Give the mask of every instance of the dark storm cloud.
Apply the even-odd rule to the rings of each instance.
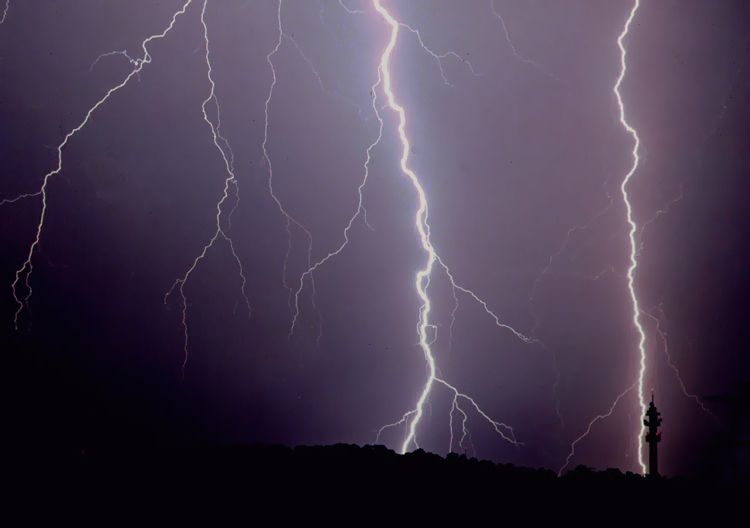
[[[292,225],[289,258],[286,221],[268,191],[269,168],[263,157],[264,111],[273,76],[266,58],[279,41],[276,2],[209,2],[206,17],[223,135],[233,147],[240,199],[228,230],[245,271],[252,318],[245,307],[237,264],[224,240],[216,241],[186,285],[189,356],[184,379],[180,301],[164,295],[211,239],[226,173],[200,108],[209,93],[199,2],[195,1],[165,38],[149,44],[153,62],[101,107],[64,150],[62,172],[49,182],[49,208],[31,279],[34,294],[15,331],[10,286],[32,243],[42,203],[35,198],[0,207],[3,296],[0,324],[11,361],[6,369],[24,405],[14,410],[19,437],[36,440],[54,436],[70,447],[128,441],[151,443],[199,442],[371,443],[378,429],[413,408],[427,373],[415,332],[418,305],[413,274],[424,262],[414,226],[415,191],[399,170],[394,114],[384,110],[384,139],[374,150],[363,201],[371,230],[360,217],[354,222],[345,251],[315,271],[315,298],[308,282],[299,299],[300,315],[294,334],[285,280],[294,287],[307,266],[307,235]],[[613,88],[621,63],[617,41],[632,2],[495,2],[513,44],[488,2],[388,2],[394,16],[419,31],[425,45],[445,57],[441,65],[421,48],[415,34],[402,29],[392,63],[395,94],[407,111],[412,164],[428,195],[433,242],[459,284],[476,292],[505,324],[544,343],[529,345],[497,326],[476,302],[460,292],[452,333],[453,293],[444,274],[436,272],[430,288],[439,335],[433,346],[443,378],[476,399],[488,415],[516,428],[522,448],[506,443],[474,412],[468,414],[473,443],[480,457],[559,469],[573,440],[636,379],[637,343],[625,279],[629,250],[620,183],[630,167],[632,140],[619,124]],[[641,163],[629,189],[639,226],[670,205],[643,233],[636,287],[643,310],[657,317],[686,387],[693,394],[727,393],[748,374],[744,353],[748,267],[747,234],[748,36],[749,11],[742,2],[642,2],[627,39],[628,72],[621,87],[628,119],[641,136]],[[267,150],[273,165],[275,192],[287,211],[313,234],[312,262],[341,247],[344,228],[355,211],[367,150],[379,131],[369,95],[390,29],[365,1],[350,5],[367,13],[350,15],[336,2],[283,2],[284,39],[273,57],[277,79],[270,105]],[[56,162],[56,147],[94,104],[133,70],[126,56],[96,57],[120,49],[137,58],[144,38],[162,32],[183,2],[39,2],[14,2],[0,30],[1,199],[36,191]],[[664,419],[663,473],[698,471],[698,454],[720,428],[681,390],[651,319],[646,319],[649,388],[654,386]],[[632,393],[579,444],[572,463],[635,470],[633,436],[641,421]],[[440,453],[448,449],[451,394],[437,387],[420,430],[420,447]],[[403,432],[393,428],[381,438],[395,449]]]

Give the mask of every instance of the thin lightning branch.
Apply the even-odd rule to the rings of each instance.
[[[660,321],[657,317],[650,313],[642,312],[642,314],[652,319],[656,325],[656,330],[662,342],[664,352],[667,357],[668,366],[673,369],[683,392],[685,396],[692,399],[707,413],[720,424],[719,418],[706,407],[697,395],[688,392],[677,368],[673,363],[669,350],[667,340],[667,332],[662,330],[660,326]],[[666,318],[661,304],[654,308],[654,310],[658,310],[664,318]]]
[[[120,55],[125,57],[132,65],[137,65],[139,59],[134,59],[130,57],[126,50],[121,50],[119,51],[115,51],[104,53],[98,56],[91,66],[89,71],[93,71],[94,68],[101,59],[107,57],[116,55]]]
[[[419,30],[414,29],[405,23],[401,22],[396,22],[401,26],[405,28],[416,35],[421,48],[431,56],[437,60],[439,66],[441,77],[446,85],[453,87],[447,79],[443,70],[442,59],[451,56],[467,64],[472,74],[477,77],[485,75],[481,73],[476,73],[469,61],[463,58],[459,54],[450,51],[443,54],[437,54],[425,45],[420,34]],[[366,11],[353,10],[347,7],[343,2],[343,0],[339,0],[339,5],[350,14],[362,14]]]
[[[6,2],[4,10],[0,19],[0,24],[3,24],[5,21],[9,8],[10,4],[10,0],[6,0]]]
[[[319,267],[332,258],[341,253],[349,242],[349,232],[360,213],[366,214],[363,205],[363,190],[367,182],[369,174],[369,166],[371,159],[371,152],[374,147],[379,144],[382,137],[383,127],[383,121],[378,112],[376,104],[377,96],[376,92],[377,88],[382,82],[380,71],[378,73],[378,79],[372,87],[371,92],[373,94],[372,105],[374,111],[379,121],[379,129],[377,139],[366,149],[366,159],[364,165],[364,177],[357,190],[358,196],[358,203],[356,211],[350,219],[343,233],[344,241],[336,250],[331,252],[325,257],[307,269],[300,277],[299,286],[294,295],[294,315],[290,335],[294,331],[295,325],[299,315],[299,296],[304,286],[304,281],[308,276],[312,279],[313,272]]]
[[[680,182],[679,194],[669,202],[662,208],[656,211],[650,219],[643,223],[639,235],[639,241],[638,254],[639,256],[643,248],[644,241],[643,240],[643,234],[647,228],[657,220],[660,216],[668,214],[672,206],[684,198],[683,184]]]
[[[32,195],[24,195],[9,201],[11,202],[26,196],[42,195],[42,209],[37,227],[36,237],[21,268],[16,271],[14,281],[12,285],[13,296],[18,306],[14,316],[14,323],[16,330],[18,326],[18,317],[23,308],[28,306],[28,302],[32,294],[32,289],[30,285],[30,278],[33,270],[32,261],[36,248],[39,244],[48,205],[47,200],[48,181],[62,171],[62,154],[69,140],[87,124],[93,113],[115,93],[126,85],[133,77],[138,75],[144,66],[152,60],[147,48],[148,44],[154,40],[164,38],[172,29],[178,16],[184,13],[193,0],[187,0],[181,9],[174,14],[169,25],[162,33],[151,36],[144,40],[141,45],[143,56],[135,61],[135,67],[120,84],[112,88],[93,106],[89,109],[81,123],[65,135],[64,140],[57,146],[57,167],[45,175],[39,192]],[[17,289],[18,284],[24,274],[27,293],[23,300],[19,299]]]
[[[696,150],[700,160],[700,155],[706,142],[718,131],[721,121],[725,118],[728,102],[737,83],[739,76],[745,68],[745,63],[735,72],[728,91],[722,103],[720,112],[714,119],[711,128],[701,141],[700,144]],[[679,194],[669,202],[663,208],[659,210],[647,221],[642,225],[640,236],[639,254],[643,247],[643,240],[642,236],[647,227],[662,215],[668,214],[672,205],[681,200],[684,196],[683,182],[680,182]]]
[[[555,381],[552,387],[555,403],[555,409],[559,419],[561,427],[565,424],[561,409],[561,403],[558,391],[558,387],[561,380],[560,374],[557,365],[557,359],[555,351],[549,348],[541,342],[536,333],[540,323],[537,315],[534,309],[534,299],[536,295],[538,287],[544,278],[551,270],[554,262],[566,249],[572,234],[577,231],[583,231],[607,212],[613,203],[612,197],[604,191],[609,201],[607,205],[597,214],[583,225],[574,226],[568,230],[558,251],[550,256],[548,263],[534,282],[531,289],[528,306],[529,312],[534,320],[534,324],[531,334],[535,339],[539,339],[540,345],[551,353],[552,357],[552,365],[555,376]],[[596,281],[609,270],[606,269],[593,277],[585,276],[585,278]]]
[[[491,0],[491,9],[494,15],[500,20],[504,33],[507,42],[511,49],[513,53],[514,57],[524,62],[532,65],[540,69],[543,69],[543,66],[535,62],[520,55],[517,51],[511,39],[506,25],[504,20],[495,8],[495,0]]]
[[[735,73],[727,93],[722,103],[720,112],[714,119],[710,130],[701,141],[699,146],[696,150],[699,157],[704,145],[718,130],[721,122],[725,117],[729,99],[737,83],[737,79],[746,66],[743,64]],[[640,232],[639,254],[643,247],[643,233],[649,225],[650,225],[661,216],[668,214],[671,208],[675,203],[680,201],[684,196],[683,184],[681,181],[678,195],[670,201],[661,209],[655,212],[653,216],[642,225]]]
[[[437,254],[435,257],[440,265],[445,271],[454,289],[462,292],[470,296],[482,306],[484,310],[495,322],[496,326],[510,331],[519,339],[528,344],[536,344],[543,345],[540,341],[534,338],[526,336],[512,327],[501,322],[498,317],[489,307],[486,302],[479,297],[472,291],[457,284],[447,265],[442,260]]]
[[[365,172],[364,181],[358,189],[359,195],[359,204],[358,209],[345,230],[345,242],[338,250],[331,253],[325,258],[307,270],[300,280],[303,281],[305,275],[311,275],[313,269],[321,265],[322,263],[341,251],[348,242],[346,235],[356,217],[362,212],[364,223],[371,231],[376,231],[369,223],[367,219],[367,212],[362,202],[362,197],[361,193],[367,178],[368,165],[370,157],[370,151],[379,141],[382,134],[382,122],[381,120],[378,138],[367,150],[367,160],[365,164]],[[303,59],[308,64],[318,80],[321,87],[326,94],[334,95],[345,99],[351,105],[357,108],[359,117],[362,118],[363,114],[363,110],[357,103],[345,96],[331,91],[326,88],[319,74],[312,63],[304,53],[294,38],[290,36],[289,39],[295,46]],[[343,0],[339,0],[339,5],[350,14],[362,14],[366,12],[354,10],[348,8],[343,2]],[[319,14],[323,27],[335,37],[335,36],[328,28],[324,20],[324,11],[322,8]],[[297,304],[297,298],[301,290],[295,294],[295,307]],[[377,84],[372,87],[372,92],[374,95]],[[374,115],[377,115],[377,110],[373,105]],[[298,307],[295,316],[295,320],[299,314]],[[364,119],[365,122],[369,121],[369,117]]]
[[[404,23],[399,22],[399,25],[404,27],[408,30],[416,35],[421,48],[438,62],[440,73],[443,80],[446,85],[453,87],[447,79],[443,70],[442,59],[451,56],[467,64],[472,74],[477,77],[485,75],[480,73],[475,72],[470,62],[454,52],[450,51],[443,54],[436,54],[424,44],[420,32],[417,30]]]
[[[287,38],[294,44],[300,55],[310,68],[316,77],[324,93],[344,99],[348,104],[357,108],[359,118],[363,120],[363,110],[356,102],[342,94],[337,93],[326,88],[320,75],[309,58],[305,54],[299,45],[293,37],[289,36]]]
[[[533,301],[539,285],[544,277],[551,271],[554,261],[561,256],[567,247],[572,234],[577,231],[585,231],[593,223],[606,213],[610,208],[614,201],[610,195],[606,193],[609,202],[602,210],[584,224],[572,227],[568,230],[558,251],[551,255],[547,264],[532,286],[531,293],[529,299],[529,310],[535,322],[532,332],[534,336],[539,323],[538,319],[533,309]],[[593,281],[599,279],[606,270],[593,277]]]
[[[407,422],[409,417],[416,414],[417,410],[411,410],[406,412],[399,421],[389,424],[384,426],[379,429],[376,435],[375,441],[376,445],[379,441],[380,435],[387,429],[398,426],[403,425]]]
[[[453,452],[453,444],[454,440],[453,431],[453,414],[456,409],[461,413],[462,417],[462,436],[458,443],[459,447],[464,448],[463,442],[467,434],[466,423],[468,418],[467,414],[464,412],[458,404],[458,397],[457,393],[454,393],[454,396],[451,410],[449,414],[449,431],[450,429],[449,453]]]
[[[440,383],[454,392],[454,397],[460,397],[468,400],[481,415],[492,424],[494,428],[503,438],[517,446],[517,442],[512,428],[489,418],[470,397],[461,393],[454,387],[438,377],[436,364],[430,345],[427,328],[434,328],[429,319],[431,308],[431,301],[427,293],[431,274],[435,264],[439,259],[430,239],[430,227],[428,223],[428,208],[426,195],[417,176],[408,166],[410,143],[406,134],[406,116],[404,108],[397,103],[393,92],[391,74],[389,67],[391,55],[396,44],[400,25],[380,3],[380,0],[373,0],[373,4],[378,13],[391,25],[391,35],[390,40],[381,58],[378,75],[382,77],[383,87],[389,107],[398,115],[398,132],[402,147],[402,156],[400,160],[401,171],[407,176],[416,191],[419,201],[419,206],[415,215],[415,226],[418,232],[422,248],[428,256],[424,268],[416,272],[415,287],[422,304],[419,310],[418,325],[419,343],[427,362],[429,375],[417,402],[416,407],[404,414],[401,420],[383,427],[378,434],[378,438],[384,429],[403,424],[407,425],[407,434],[400,448],[401,453],[405,453],[413,444],[417,446],[416,430],[424,411],[424,407],[435,383]],[[486,311],[491,314],[485,303],[468,290],[462,289],[484,305]],[[442,264],[455,287],[455,283],[446,266]]]
[[[608,417],[613,413],[617,404],[622,397],[636,386],[639,382],[636,382],[620,394],[617,397],[607,413],[601,415],[597,415],[589,424],[586,431],[573,442],[571,446],[571,452],[567,457],[565,463],[558,472],[558,476],[561,476],[563,471],[566,469],[569,464],[571,459],[575,453],[575,448],[576,444],[585,438],[590,432],[595,422]]]
[[[456,313],[458,309],[459,305],[458,298],[456,295],[456,291],[455,287],[451,290],[454,301],[454,307],[451,313],[451,322],[449,328],[448,353],[449,356],[452,351],[453,333],[453,328],[455,324],[456,318]]]
[[[343,0],[338,0],[339,5],[348,13],[351,14],[363,14],[366,12],[364,11],[351,9],[344,4]]]
[[[737,81],[744,70],[750,62],[746,60],[741,67],[738,68],[734,75],[729,88],[721,106],[721,109],[719,113],[713,121],[712,125],[708,132],[702,140],[697,150],[699,157],[706,143],[716,134],[720,127],[721,123],[724,119],[735,87],[738,83]]]
[[[634,142],[632,153],[633,163],[631,168],[622,181],[621,190],[627,213],[627,221],[629,225],[630,255],[630,264],[627,274],[629,291],[633,308],[632,321],[639,335],[639,359],[640,363],[637,384],[638,399],[642,416],[646,415],[646,406],[644,396],[644,378],[646,370],[646,353],[645,349],[646,335],[640,321],[640,309],[634,286],[634,281],[637,264],[637,249],[636,236],[638,228],[633,218],[632,208],[627,191],[627,186],[638,167],[639,160],[638,149],[641,142],[636,130],[626,121],[625,110],[620,91],[620,87],[626,72],[626,51],[622,41],[628,33],[636,12],[640,4],[640,0],[636,0],[617,42],[621,54],[621,71],[613,90],[619,107],[619,119],[621,124],[633,138]],[[643,474],[647,473],[643,457],[643,436],[645,432],[645,427],[639,419],[639,435],[637,460]]]
[[[492,13],[499,19],[507,42],[510,47],[515,58],[523,62],[531,65],[537,68],[551,77],[556,81],[567,86],[568,88],[568,93],[570,96],[570,87],[569,83],[563,81],[542,65],[519,54],[510,37],[510,35],[505,22],[503,18],[495,8],[495,0],[491,0],[491,5],[490,5]]]
[[[279,38],[277,43],[273,50],[266,57],[268,63],[271,69],[273,78],[265,104],[264,117],[265,115],[264,130],[264,139],[262,144],[263,156],[264,161],[268,164],[269,172],[268,187],[271,195],[277,206],[286,219],[286,229],[288,236],[288,243],[287,250],[284,261],[283,274],[282,278],[284,286],[289,291],[289,305],[292,312],[292,303],[293,289],[288,284],[286,280],[289,256],[291,252],[292,244],[292,233],[291,228],[293,224],[300,228],[307,236],[308,240],[308,270],[311,266],[311,258],[313,238],[311,233],[299,222],[287,212],[274,192],[273,185],[273,168],[272,163],[267,151],[269,121],[268,117],[269,111],[269,107],[277,80],[276,72],[273,64],[272,57],[280,48],[284,36],[281,19],[282,0],[279,0],[278,6],[277,17],[279,33]],[[313,299],[314,297],[314,282],[311,281],[313,289]]]
[[[0,206],[7,204],[11,204],[26,198],[36,197],[41,195],[43,191],[42,190],[32,193],[24,194],[16,197],[12,199],[4,199],[0,202]]]
[[[212,237],[194,261],[182,278],[176,280],[169,292],[165,295],[164,302],[166,304],[169,296],[179,284],[179,291],[182,303],[182,323],[184,335],[184,361],[182,367],[183,379],[188,356],[188,327],[186,318],[187,312],[187,300],[184,288],[188,279],[217,239],[222,238],[228,243],[231,252],[239,267],[239,271],[242,281],[241,290],[247,306],[249,314],[252,314],[249,300],[245,292],[246,279],[240,259],[236,253],[231,239],[221,227],[222,206],[228,198],[230,185],[234,186],[237,193],[237,181],[234,173],[232,152],[228,142],[220,133],[220,108],[218,99],[215,93],[216,86],[212,76],[212,66],[210,60],[210,56],[208,32],[205,16],[208,0],[204,0],[201,16],[201,22],[204,32],[206,66],[207,64],[207,77],[211,87],[209,96],[204,100],[201,108],[204,120],[210,127],[214,144],[222,156],[227,174],[224,183],[223,195],[216,205],[216,229]],[[217,116],[215,125],[208,116],[206,107],[209,102],[213,102],[216,107]],[[225,146],[221,146],[220,141]]]
[[[503,438],[516,446],[524,445],[515,439],[515,430],[503,423],[492,420],[488,415],[484,413],[475,401],[471,397],[459,392],[456,388],[439,378],[436,378],[435,381],[449,388],[454,394],[454,398],[462,398],[468,401],[481,416],[490,423],[498,434]]]

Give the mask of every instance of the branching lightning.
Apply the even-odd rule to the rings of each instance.
[[[417,36],[418,41],[422,49],[431,56],[438,62],[441,77],[446,85],[453,87],[448,80],[443,70],[442,59],[451,56],[467,64],[472,74],[477,77],[482,76],[483,74],[475,72],[470,62],[454,52],[450,51],[443,54],[437,54],[425,45],[419,31],[400,21],[399,25],[405,28]]]
[[[422,248],[427,255],[427,260],[423,268],[416,273],[415,286],[421,302],[417,327],[419,342],[428,366],[428,378],[417,401],[415,408],[405,413],[399,421],[381,428],[376,438],[387,428],[399,425],[406,425],[407,433],[401,445],[401,453],[407,452],[412,445],[417,446],[417,428],[424,412],[424,407],[435,384],[440,384],[451,390],[454,395],[451,411],[451,437],[452,433],[452,412],[457,409],[465,415],[464,411],[458,405],[458,398],[468,401],[483,418],[489,422],[500,436],[515,445],[519,445],[512,428],[502,423],[494,421],[482,411],[475,401],[438,376],[435,358],[431,348],[430,329],[435,330],[429,319],[432,305],[427,292],[432,272],[436,263],[444,268],[454,288],[470,295],[484,307],[485,311],[494,318],[498,326],[511,330],[519,338],[528,343],[533,341],[501,322],[489,309],[486,303],[472,292],[457,285],[447,267],[440,259],[431,242],[427,198],[419,179],[408,164],[410,145],[406,132],[406,113],[404,108],[397,103],[393,90],[390,68],[390,60],[397,41],[399,29],[402,25],[381,5],[379,0],[372,0],[376,10],[391,27],[391,34],[389,42],[381,57],[378,73],[378,84],[382,80],[383,89],[387,99],[388,107],[398,115],[398,133],[402,148],[400,163],[401,172],[410,180],[418,197],[419,205],[415,217],[415,224]],[[464,431],[466,419],[463,423]]]
[[[293,289],[287,282],[288,262],[292,247],[292,225],[297,226],[306,236],[308,240],[307,250],[308,260],[307,258],[308,268],[311,268],[311,260],[313,237],[309,230],[287,212],[273,190],[273,166],[267,150],[269,123],[269,107],[277,80],[276,72],[272,59],[273,55],[280,49],[284,36],[281,16],[282,0],[279,0],[277,14],[279,38],[275,47],[266,57],[272,73],[272,81],[264,109],[264,139],[262,144],[263,160],[268,166],[269,174],[268,185],[269,191],[279,210],[284,216],[286,220],[286,229],[288,237],[288,245],[284,261],[283,274],[282,278],[284,286],[289,291],[289,303],[290,311],[294,312],[292,306]],[[315,292],[314,282],[311,278],[313,304]]]
[[[98,56],[91,66],[89,71],[93,71],[94,68],[98,63],[101,59],[112,56],[116,55],[120,55],[125,57],[132,65],[137,65],[137,59],[133,59],[126,50],[118,50],[120,51],[115,51],[104,53]]]
[[[560,470],[560,474],[566,468],[575,452],[575,445],[589,434],[595,422],[611,415],[616,405],[623,396],[632,389],[636,387],[640,413],[639,417],[646,414],[646,406],[643,391],[646,368],[646,335],[643,327],[640,322],[640,316],[641,312],[634,286],[635,274],[638,263],[637,259],[640,247],[637,243],[637,236],[642,232],[634,221],[632,208],[627,191],[627,186],[638,168],[640,139],[636,131],[627,121],[625,115],[625,107],[621,97],[620,88],[626,73],[626,50],[623,43],[624,38],[628,35],[631,24],[640,5],[640,0],[635,0],[622,31],[617,40],[619,46],[621,70],[613,89],[619,112],[619,121],[622,126],[634,140],[634,144],[632,152],[632,165],[622,181],[620,188],[626,210],[626,218],[629,228],[630,257],[626,276],[628,290],[633,309],[632,321],[638,333],[639,368],[636,382],[617,397],[607,413],[603,415],[596,416],[589,424],[585,432],[574,441],[564,466]],[[646,426],[640,425],[637,440],[637,462],[642,473],[646,474],[646,467],[643,458],[643,440]],[[637,423],[642,424],[640,418]]]
[[[636,0],[617,42],[621,53],[621,71],[613,90],[618,104],[620,122],[634,140],[634,146],[632,152],[633,162],[631,168],[624,178],[621,185],[621,191],[626,208],[627,220],[629,227],[630,255],[630,263],[627,274],[628,289],[633,307],[633,315],[632,319],[639,336],[639,370],[637,384],[637,391],[641,417],[646,415],[646,406],[644,396],[644,379],[646,371],[646,353],[645,349],[646,335],[640,321],[640,309],[634,286],[635,274],[638,263],[637,258],[638,247],[636,241],[636,236],[638,228],[633,218],[633,213],[627,190],[627,186],[637,169],[639,161],[638,149],[641,142],[636,130],[626,121],[625,110],[620,91],[621,84],[626,73],[626,52],[623,42],[629,31],[630,26],[640,4],[640,0]],[[643,457],[643,437],[645,433],[645,427],[639,419],[639,433],[637,460],[643,474],[647,473]]]
[[[138,75],[145,65],[152,61],[147,47],[152,41],[163,38],[171,31],[179,15],[184,14],[187,8],[193,0],[187,0],[181,9],[174,14],[169,25],[162,33],[150,36],[141,43],[143,56],[135,60],[133,69],[120,84],[112,88],[98,101],[90,108],[79,125],[66,134],[62,142],[57,146],[57,167],[44,176],[41,188],[38,192],[25,194],[11,200],[3,200],[2,204],[14,202],[22,198],[33,197],[41,195],[42,199],[42,209],[36,232],[36,236],[30,247],[26,258],[21,268],[16,271],[12,286],[13,296],[18,306],[14,316],[14,323],[16,330],[18,327],[18,317],[24,307],[28,307],[28,303],[32,293],[32,289],[30,285],[30,280],[33,269],[32,261],[35,251],[39,244],[48,205],[47,197],[48,189],[48,184],[51,178],[62,171],[62,161],[63,151],[71,138],[81,130],[89,121],[93,113],[102,105],[116,92],[128,84],[133,77]],[[20,298],[17,287],[23,276],[27,292],[26,295]]]
[[[184,335],[184,361],[182,366],[183,376],[188,357],[187,299],[184,289],[186,283],[200,261],[205,257],[207,252],[220,237],[226,241],[233,256],[239,267],[239,273],[242,280],[241,291],[250,315],[252,312],[249,300],[245,292],[246,279],[241,262],[234,248],[233,242],[221,225],[222,207],[229,196],[230,186],[234,188],[235,198],[239,202],[237,182],[234,171],[234,158],[229,143],[220,133],[221,120],[219,102],[215,92],[216,86],[212,76],[212,67],[210,59],[208,28],[205,20],[205,16],[208,0],[204,0],[201,16],[201,22],[204,31],[205,55],[207,70],[207,78],[211,87],[209,95],[203,102],[201,108],[204,120],[209,126],[211,130],[213,143],[222,155],[227,175],[224,182],[223,194],[216,206],[216,229],[212,237],[183,276],[175,282],[164,298],[165,305],[170,295],[175,289],[179,290],[182,306],[182,323]],[[216,124],[209,117],[207,111],[207,105],[211,102],[215,103],[216,115]]]
[[[363,179],[357,190],[358,194],[358,201],[357,208],[344,230],[344,241],[340,246],[313,265],[308,265],[308,269],[300,276],[299,285],[294,293],[294,299],[293,318],[290,335],[293,333],[300,313],[299,302],[299,297],[304,287],[305,281],[309,276],[311,283],[314,271],[332,258],[341,253],[349,242],[348,235],[356,219],[362,214],[364,221],[368,228],[373,229],[367,222],[362,193],[368,177],[372,149],[381,141],[383,129],[383,122],[378,112],[385,107],[377,108],[377,89],[382,81],[381,69],[378,69],[378,81],[370,88],[373,95],[372,104],[373,111],[379,122],[378,135],[374,142],[367,148]],[[441,77],[446,85],[453,87],[446,77],[443,69],[442,60],[450,56],[458,59],[467,64],[472,74],[477,77],[482,75],[475,72],[469,61],[460,57],[457,53],[450,51],[443,54],[438,54],[434,52],[424,44],[420,32],[406,24],[397,21],[399,26],[403,27],[415,34],[422,49],[429,55],[437,61]],[[294,40],[290,37],[303,58],[313,70],[321,86],[325,90],[320,76]],[[348,8],[343,1],[339,0],[340,5],[348,14],[364,14],[365,12]],[[486,304],[474,296],[493,317]],[[511,329],[505,325],[501,325],[495,316],[498,325]],[[455,283],[451,277],[454,288],[458,288]],[[319,340],[322,331],[321,327],[318,338]],[[363,111],[359,109],[360,117]]]
[[[586,229],[610,209],[613,199],[607,194],[609,203],[589,221],[568,230],[558,251],[552,255],[532,286],[527,304],[535,323],[528,336],[502,322],[486,302],[471,290],[459,284],[432,244],[427,195],[419,178],[409,165],[411,147],[407,129],[407,110],[398,101],[390,68],[401,28],[413,34],[422,50],[437,61],[440,75],[445,85],[453,87],[444,71],[443,60],[451,57],[466,63],[471,74],[479,77],[472,64],[455,52],[436,53],[426,45],[420,31],[394,18],[379,0],[371,0],[374,9],[390,27],[390,37],[377,66],[377,79],[371,88],[373,115],[379,120],[377,135],[364,152],[361,178],[357,187],[357,205],[343,230],[343,241],[318,261],[312,260],[313,234],[285,206],[276,193],[273,166],[268,147],[270,127],[269,111],[277,81],[274,59],[285,38],[291,42],[312,70],[324,92],[329,93],[314,66],[291,35],[285,34],[282,25],[282,0],[277,1],[278,42],[266,57],[273,77],[264,104],[263,163],[268,165],[268,191],[285,220],[288,239],[281,280],[288,293],[288,302],[291,316],[290,338],[300,320],[300,297],[308,280],[312,291],[310,300],[320,320],[318,341],[322,334],[322,317],[315,304],[315,271],[342,252],[350,242],[351,231],[359,217],[369,229],[363,194],[370,176],[373,152],[384,137],[384,110],[389,109],[397,119],[397,135],[401,150],[399,169],[411,184],[419,202],[413,221],[425,260],[413,277],[419,304],[416,326],[417,341],[427,364],[427,376],[413,408],[404,413],[398,421],[381,427],[376,436],[376,442],[387,428],[402,427],[405,431],[399,450],[402,454],[419,447],[418,433],[425,410],[434,388],[440,384],[453,394],[448,420],[450,429],[449,452],[456,446],[464,450],[473,445],[468,425],[470,407],[490,425],[499,436],[514,446],[521,445],[513,428],[488,416],[474,399],[443,379],[431,346],[437,341],[438,327],[432,320],[433,305],[429,292],[433,272],[444,272],[451,284],[454,301],[448,339],[448,354],[452,346],[452,334],[461,293],[476,301],[492,319],[498,328],[512,332],[523,343],[547,348],[537,335],[539,321],[534,311],[534,298],[540,283],[553,270],[553,264],[565,251],[573,234]],[[633,139],[632,163],[619,186],[626,211],[630,251],[626,279],[632,310],[632,322],[638,334],[639,367],[636,381],[617,396],[607,411],[593,418],[585,431],[573,441],[559,475],[568,467],[579,443],[591,432],[596,422],[611,416],[620,401],[635,388],[641,416],[646,412],[644,386],[647,367],[646,336],[641,315],[652,319],[662,341],[668,364],[674,371],[685,396],[693,399],[710,415],[716,419],[695,394],[688,393],[667,347],[667,334],[660,326],[661,319],[641,309],[634,285],[645,229],[684,195],[681,184],[679,195],[640,226],[635,222],[628,187],[639,167],[640,138],[635,128],[629,124],[620,90],[627,70],[625,40],[640,5],[640,0],[634,3],[618,39],[621,69],[613,89],[619,112],[619,123]],[[184,357],[182,367],[183,377],[188,358],[187,282],[217,240],[224,239],[237,264],[241,281],[241,292],[250,315],[252,311],[246,291],[247,278],[231,237],[231,218],[239,203],[239,188],[234,166],[234,156],[228,140],[221,134],[221,111],[214,81],[206,16],[209,0],[203,0],[200,21],[203,27],[205,59],[210,90],[201,107],[203,119],[210,129],[213,143],[222,157],[225,172],[223,192],[215,207],[215,230],[183,275],[175,281],[164,297],[164,304],[177,290],[181,304]],[[100,60],[116,55],[124,56],[133,68],[121,83],[113,87],[87,111],[82,121],[66,134],[58,146],[56,168],[45,174],[39,190],[0,200],[0,206],[41,196],[42,206],[34,240],[11,286],[17,307],[13,324],[18,328],[19,318],[32,296],[31,278],[35,253],[41,253],[40,242],[49,202],[49,181],[63,172],[63,154],[70,140],[87,125],[95,111],[134,77],[139,79],[144,66],[153,61],[148,49],[152,41],[166,37],[194,0],[185,0],[162,33],[150,36],[141,42],[142,56],[134,57],[124,50],[100,54],[91,66],[92,71]],[[294,242],[300,234],[304,235],[307,254],[306,270],[293,282],[289,280],[289,264]],[[512,42],[504,20],[491,0],[490,9],[499,20],[514,58],[544,71],[559,81],[540,64],[521,56]],[[637,445],[637,462],[642,472],[647,472],[643,457],[643,426],[639,426]],[[367,12],[348,8],[343,0],[337,2],[348,14],[359,15]],[[6,0],[0,23],[6,20],[11,0]],[[362,108],[347,97],[335,93],[357,107],[362,118]],[[591,278],[595,280],[613,268],[608,268]],[[234,200],[231,210],[226,206]],[[557,411],[561,420],[559,400]]]

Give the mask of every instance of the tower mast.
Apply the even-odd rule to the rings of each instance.
[[[658,476],[658,444],[661,440],[661,433],[656,430],[662,423],[660,415],[654,403],[654,395],[652,389],[651,400],[644,420],[644,424],[648,429],[645,439],[649,446],[649,461],[648,474]]]

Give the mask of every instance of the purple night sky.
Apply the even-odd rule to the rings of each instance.
[[[229,173],[201,107],[211,94],[201,16],[205,0],[192,0],[165,36],[146,44],[151,61],[99,106],[62,149],[62,170],[48,179],[45,222],[31,261],[31,298],[19,313],[11,286],[29,253],[42,211],[41,195],[0,205],[0,342],[5,362],[7,433],[23,444],[79,449],[122,445],[179,446],[199,443],[372,444],[379,430],[414,408],[428,374],[417,331],[420,301],[413,281],[426,260],[414,222],[419,197],[399,166],[398,114],[384,107],[382,140],[372,148],[360,214],[347,232],[349,244],[303,284],[293,333],[294,295],[304,271],[344,244],[344,230],[356,211],[369,147],[379,136],[371,91],[392,29],[367,1],[282,0],[282,40],[270,66],[267,57],[279,43],[278,1],[208,0],[205,11],[212,77],[221,111],[221,135],[231,147],[235,179],[222,206],[220,235],[184,282],[188,338],[186,367],[180,282],[216,232],[216,215]],[[613,89],[621,68],[617,43],[634,1],[493,1],[447,0],[381,0],[395,18],[422,36],[401,25],[390,65],[394,95],[406,111],[411,167],[426,192],[433,246],[459,286],[475,292],[503,324],[530,338],[529,344],[498,324],[475,299],[452,286],[443,268],[436,264],[428,290],[432,303],[430,340],[441,378],[475,400],[488,417],[513,427],[520,447],[507,442],[468,404],[469,456],[560,470],[576,438],[638,378],[638,340],[627,283],[630,248],[621,184],[632,164],[633,139],[621,125]],[[653,386],[663,420],[662,474],[699,474],[712,460],[709,454],[728,424],[726,409],[706,403],[720,423],[684,393],[668,355],[690,395],[728,394],[750,376],[747,349],[750,189],[750,6],[742,1],[642,0],[626,38],[627,70],[621,88],[627,120],[640,135],[640,163],[628,187],[640,248],[635,284],[647,340],[646,394]],[[37,192],[58,162],[57,148],[93,106],[140,65],[145,38],[164,32],[186,1],[11,0],[0,30],[0,201]],[[642,419],[634,389],[578,443],[570,464],[638,471],[635,438]],[[417,430],[419,447],[443,455],[449,451],[452,392],[437,384]],[[398,450],[407,430],[402,426],[385,429],[378,441]],[[460,413],[453,411],[454,451],[460,452]],[[19,299],[28,296],[26,266],[15,289]],[[269,188],[270,167],[274,195],[300,226],[288,223]],[[214,100],[205,105],[208,121],[219,123]],[[382,84],[375,92],[378,110],[386,103]]]

